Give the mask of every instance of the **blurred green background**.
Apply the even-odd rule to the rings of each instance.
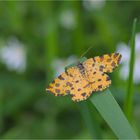
[[[81,114],[82,106],[71,101],[70,97],[55,97],[45,92],[45,89],[49,82],[64,69],[65,66],[73,62],[76,62],[81,55],[91,46],[94,46],[85,56],[88,58],[107,53],[111,53],[117,51],[123,54],[121,66],[113,72],[110,76],[113,82],[110,88],[114,96],[122,108],[127,87],[128,67],[130,55],[130,49],[128,45],[130,40],[133,20],[136,16],[138,18],[136,40],[136,58],[134,78],[134,82],[135,86],[134,91],[133,124],[137,133],[140,134],[140,76],[139,72],[140,68],[140,24],[139,20],[140,16],[140,2],[117,1],[113,2],[104,0],[100,1],[82,0],[84,1],[51,1],[43,2],[35,1],[14,1],[0,2],[0,138],[90,138],[92,137]],[[95,126],[93,133],[97,138],[115,138],[114,134],[96,110],[95,108],[92,108],[92,114],[95,118],[94,122]],[[89,108],[91,107],[89,103]]]

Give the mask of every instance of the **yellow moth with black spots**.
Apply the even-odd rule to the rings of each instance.
[[[49,85],[47,89],[46,90],[50,92],[56,96],[63,96],[69,94],[71,95],[73,101],[81,101],[87,99],[92,93],[97,91],[101,91],[107,88],[111,83],[111,81],[109,77],[106,73],[110,73],[117,67],[119,63],[121,58],[121,54],[117,53],[113,53],[111,54],[106,54],[101,56],[97,56],[93,58],[87,59],[86,61],[82,62],[78,62],[77,65],[74,66],[69,68],[59,76],[51,83]]]

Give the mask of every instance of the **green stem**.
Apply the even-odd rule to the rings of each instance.
[[[132,110],[133,104],[132,106],[133,102],[133,96],[134,92],[133,79],[134,68],[135,58],[135,39],[136,25],[137,19],[134,19],[132,32],[131,41],[130,39],[131,54],[129,68],[129,76],[128,85],[126,97],[124,104],[124,110],[127,117],[130,122],[132,119]]]

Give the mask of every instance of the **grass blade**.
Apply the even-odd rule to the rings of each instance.
[[[116,136],[120,139],[136,139],[137,137],[129,123],[122,111],[118,104],[114,98],[109,90],[106,90],[99,94],[94,94],[90,99],[93,104],[96,108],[107,123],[110,127]]]
[[[130,39],[131,54],[129,68],[129,74],[128,85],[126,97],[124,104],[124,110],[127,117],[130,122],[132,119],[132,110],[133,96],[133,92],[134,94],[133,89],[133,76],[134,70],[135,54],[135,39],[136,23],[137,19],[134,19],[132,32],[131,41]]]

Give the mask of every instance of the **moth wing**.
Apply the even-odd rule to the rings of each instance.
[[[85,65],[91,67],[95,67],[95,69],[99,70],[99,71],[107,73],[111,73],[118,65],[120,62],[121,58],[121,54],[117,53],[113,53],[111,54],[106,54],[101,56],[97,56],[93,58],[88,59],[84,62],[82,63]]]
[[[68,85],[67,84],[70,79],[70,77],[64,72],[60,75],[55,79],[53,79],[55,80],[51,82],[53,83],[50,83],[48,87],[47,86],[46,91],[48,91],[55,95],[55,96],[59,96],[63,95],[61,96],[67,95],[70,91],[70,86]]]

